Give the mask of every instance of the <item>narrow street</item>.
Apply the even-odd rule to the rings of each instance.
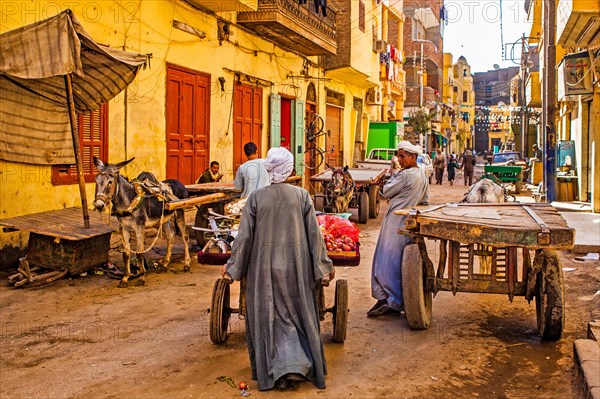
[[[370,264],[385,206],[379,216],[362,226],[360,267],[338,267],[336,278],[348,280],[350,307],[347,338],[344,344],[332,343],[331,314],[321,323],[328,365],[327,389],[319,390],[309,383],[302,383],[286,391],[259,392],[251,378],[242,320],[231,317],[228,341],[221,345],[212,344],[209,337],[209,313],[212,286],[219,275],[219,267],[192,264],[192,273],[173,272],[149,275],[145,287],[117,288],[118,281],[103,275],[63,279],[45,287],[19,290],[3,285],[0,289],[1,328],[0,341],[0,397],[140,398],[239,397],[241,392],[218,378],[223,376],[248,383],[252,397],[395,398],[580,398],[573,358],[573,340],[585,337],[587,321],[600,317],[600,298],[594,294],[598,288],[598,262],[574,260],[575,254],[560,252],[566,287],[566,328],[559,342],[542,342],[537,334],[535,306],[518,297],[511,303],[506,295],[461,294],[439,293],[433,300],[433,323],[427,331],[410,331],[403,316],[386,316],[376,319],[366,318],[366,312],[374,302],[370,294]],[[462,184],[451,186],[430,186],[431,204],[459,201],[466,190]],[[177,240],[175,270],[181,270],[182,248]],[[232,286],[232,306],[237,306],[238,283]],[[325,289],[328,306],[333,301],[333,286]],[[112,253],[114,261],[121,262],[117,253]]]

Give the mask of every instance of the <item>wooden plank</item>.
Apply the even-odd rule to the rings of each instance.
[[[440,255],[438,264],[437,277],[439,278],[443,278],[445,272],[445,268],[447,259],[447,240],[440,240],[439,249],[440,247]]]
[[[213,183],[208,183],[185,185],[189,193],[199,195],[218,192],[222,193],[229,192],[236,192],[233,182],[217,182]]]
[[[355,183],[364,184],[369,184],[378,182],[385,174],[385,169],[380,170],[376,169],[356,168],[354,169],[349,169],[350,174]],[[310,181],[317,182],[326,182],[331,181],[333,173],[331,169],[327,169],[315,175],[310,177]]]
[[[437,279],[437,287],[439,291],[463,292],[478,293],[503,294],[508,294],[508,287],[506,281],[498,282],[500,281],[477,280],[461,280],[461,284],[456,287],[454,285],[452,279],[445,278],[441,279]],[[526,292],[526,283],[522,282],[516,282],[514,289],[513,296],[524,296]]]
[[[85,230],[83,221],[81,217],[81,209],[77,207],[51,211],[35,213],[12,218],[0,219],[0,226],[8,227],[12,229],[28,231],[57,238],[72,240],[81,240],[97,236],[108,233],[112,233],[114,229],[101,219],[100,215],[96,212],[90,213],[90,228]],[[110,218],[107,213],[106,218]]]
[[[188,208],[193,206],[197,206],[217,202],[230,200],[238,197],[238,195],[234,193],[214,193],[195,197],[167,202],[165,205],[165,209],[170,210],[183,209]]]
[[[213,193],[239,193],[242,191],[235,190],[233,182],[216,182],[212,183],[206,183],[185,185],[190,195],[203,195]],[[291,176],[284,182],[295,185],[301,186],[302,180],[302,176]]]
[[[444,239],[450,239],[459,236],[462,243],[481,243],[500,247],[515,246],[533,249],[542,247],[556,249],[571,249],[574,244],[574,230],[568,227],[566,222],[554,208],[548,205],[528,204],[500,204],[469,204],[458,206],[450,206],[429,211],[421,209],[425,213],[417,213],[416,218],[418,225],[418,233],[426,236]],[[544,222],[548,229],[548,234],[538,235],[541,231],[540,226],[522,206],[533,208],[538,218]],[[482,212],[477,210],[483,205],[487,205],[487,213],[496,211],[497,217],[475,217]],[[395,211],[396,215],[409,215],[410,209]],[[444,215],[444,209],[451,209],[451,211],[446,210]]]

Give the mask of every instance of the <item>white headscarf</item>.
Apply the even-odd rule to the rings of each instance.
[[[285,148],[281,147],[274,147],[268,150],[264,165],[269,173],[271,183],[280,183],[285,181],[293,171],[294,165],[294,158],[291,152]]]
[[[422,154],[422,149],[420,146],[411,144],[409,141],[404,140],[399,143],[398,148],[400,150],[402,150],[418,155]]]

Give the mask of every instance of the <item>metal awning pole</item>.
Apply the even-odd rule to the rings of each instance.
[[[70,74],[66,74],[64,77],[67,96],[67,103],[69,115],[73,144],[74,152],[76,163],[77,177],[81,200],[83,215],[84,227],[89,228],[90,227],[88,206],[84,180],[83,165],[81,155],[81,150],[79,138],[79,134],[76,130],[76,117],[73,98],[72,79]]]

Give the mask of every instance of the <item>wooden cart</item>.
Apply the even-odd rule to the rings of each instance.
[[[240,193],[234,189],[233,182],[217,182],[213,183],[208,183],[185,185],[189,192],[190,198],[172,201],[166,203],[165,208],[169,210],[180,209],[197,208],[194,223],[194,227],[208,228],[208,211],[212,208],[216,213],[223,214],[225,204],[230,201],[240,197]],[[204,231],[194,230],[196,241],[202,249],[206,243]],[[285,182],[296,185],[301,184],[302,177],[298,176],[291,176]]]
[[[232,280],[220,278],[214,284],[211,300],[210,313],[210,337],[212,342],[216,344],[221,344],[225,342],[228,334],[227,331],[231,314],[236,314],[243,319],[246,314],[246,307],[245,292],[246,282],[244,277],[240,282],[239,307],[235,308],[231,307],[230,285],[232,284]],[[348,285],[347,280],[339,279],[336,282],[334,303],[332,307],[326,307],[323,284],[319,284],[316,294],[320,320],[323,321],[326,313],[331,313],[333,317],[333,342],[342,343],[345,341],[347,329],[348,301]]]
[[[366,223],[369,217],[374,218],[378,217],[380,206],[380,184],[385,177],[386,169],[370,169],[359,168],[348,170],[355,184],[354,194],[349,207],[358,209],[358,223]],[[322,188],[321,192],[314,195],[314,203],[316,211],[326,212],[331,210],[331,195],[328,186],[332,179],[333,172],[330,168],[311,177],[310,182],[321,183]]]
[[[565,307],[562,268],[554,250],[572,249],[574,242],[574,232],[552,205],[539,203],[507,204],[449,204],[427,209],[423,208],[396,211],[396,214],[406,216],[404,227],[397,232],[413,237],[413,242],[405,247],[402,264],[402,282],[405,311],[409,327],[413,329],[426,329],[431,321],[433,295],[440,291],[484,293],[507,294],[511,302],[515,296],[523,296],[529,301],[535,299],[538,329],[543,339],[559,340],[563,331]],[[429,258],[425,239],[439,240],[439,258],[436,271],[433,261]]]

